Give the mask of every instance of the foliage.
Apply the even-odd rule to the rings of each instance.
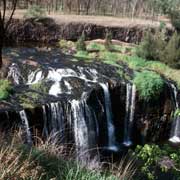
[[[162,33],[158,31],[157,30],[155,34],[153,34],[149,31],[145,34],[144,39],[138,48],[137,47],[136,53],[138,56],[148,60],[159,60],[161,56],[163,53],[162,51],[164,50],[166,43],[165,41]]]
[[[165,41],[164,34],[163,32],[158,31],[154,34],[153,34],[150,32],[147,33],[144,39],[138,48],[137,47],[136,53],[138,56],[148,60],[158,60],[173,67],[178,68],[180,67],[180,35],[179,35],[175,32],[168,42]]]
[[[27,92],[24,94],[20,95],[19,100],[20,100],[20,104],[24,107],[22,108],[33,108],[37,105],[37,101],[38,102],[40,98],[40,94],[35,92]]]
[[[161,62],[163,62],[171,66],[172,67],[176,68],[180,68],[180,35],[179,35],[176,33],[174,33],[172,37],[169,41],[167,45],[162,53],[163,54],[159,57]]]
[[[153,144],[150,145],[146,144],[144,146],[140,146],[138,145],[135,150],[134,155],[140,162],[140,173],[142,173],[145,179],[151,180],[158,179],[158,176],[159,172],[163,173],[170,173],[172,177],[172,179],[176,179],[179,180],[180,178],[180,174],[179,170],[180,166],[180,152],[179,150],[169,146],[170,145],[164,145],[161,147],[157,145]]]
[[[87,50],[92,51],[104,51],[105,49],[104,45],[97,43],[93,42],[91,43],[87,46]]]
[[[179,12],[180,4],[180,0],[153,0],[154,4],[155,7],[163,13],[168,15],[170,17],[172,24],[176,29],[177,30],[179,31],[180,29],[180,10]]]
[[[174,113],[175,118],[176,116],[180,116],[180,109],[179,108],[177,109],[176,110]]]
[[[79,51],[86,51],[85,37],[85,32],[83,31],[82,35],[81,35],[76,44],[76,49]]]
[[[23,155],[23,153],[18,151],[17,145],[14,138],[11,142],[7,142],[7,139],[2,139],[2,135],[1,138],[0,157],[1,164],[0,162],[0,179],[3,180],[11,180],[9,179],[18,180],[43,180],[44,169],[41,166],[40,167],[38,163],[31,159],[32,155],[31,153],[28,153],[26,159]]]
[[[32,5],[27,11],[24,16],[26,18],[41,18],[46,16],[46,13],[44,9],[37,5]]]
[[[139,93],[140,98],[145,100],[148,101],[151,99],[156,98],[159,96],[163,89],[164,83],[163,78],[162,80],[161,76],[154,72],[146,71],[142,71],[144,72],[140,72],[136,73],[135,77],[133,81],[136,86]]]
[[[11,84],[8,80],[4,79],[0,79],[0,100],[4,100],[8,98],[12,90],[12,85]]]
[[[45,82],[44,81],[40,81],[42,82],[30,85],[30,88],[34,90],[43,94],[47,94],[48,92],[48,88]]]
[[[83,166],[79,164],[73,159],[73,154],[71,157],[67,156],[72,150],[64,148],[66,145],[59,144],[59,141],[55,138],[59,137],[57,136],[48,137],[46,142],[37,137],[36,136],[38,142],[36,146],[30,147],[26,145],[22,145],[22,140],[19,135],[23,132],[18,132],[18,134],[15,134],[12,141],[10,136],[8,136],[9,139],[1,134],[0,143],[1,143],[0,152],[0,161],[1,159],[0,168],[0,179],[5,180],[9,179],[18,180],[48,180],[52,179],[57,180],[63,179],[64,180],[105,180],[132,179],[135,171],[133,160],[123,159],[122,160],[119,165],[113,168],[113,164],[110,170],[104,169],[101,171],[98,169],[92,171],[87,169]],[[70,144],[67,145],[69,148]]]
[[[59,46],[62,48],[67,49],[71,49],[75,47],[75,43],[71,41],[69,41],[62,39],[64,40],[60,40],[59,42]]]
[[[77,51],[75,55],[74,56],[78,58],[89,59],[89,55],[87,51]]]

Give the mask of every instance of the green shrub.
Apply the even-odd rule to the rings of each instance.
[[[91,43],[87,46],[87,50],[94,51],[104,51],[105,49],[104,45],[93,42]]]
[[[45,82],[43,82],[43,81],[39,83],[33,84],[29,87],[32,87],[30,88],[36,91],[41,93],[46,94],[48,93],[48,88]]]
[[[139,173],[144,176],[143,180],[144,179],[150,180],[161,179],[157,176],[161,174],[169,173],[171,174],[171,178],[174,179],[179,180],[180,178],[180,174],[179,170],[180,166],[180,151],[176,148],[171,147],[168,145],[159,146],[154,144],[148,145],[150,144],[145,144],[144,146],[140,146],[138,145],[135,150],[134,155],[139,161],[140,165],[140,171]]]
[[[32,5],[27,11],[24,16],[26,18],[41,18],[46,16],[46,11],[44,9],[37,5]]]
[[[155,34],[153,34],[149,31],[145,34],[144,39],[140,45],[136,50],[136,53],[138,56],[148,60],[159,60],[163,52],[162,51],[164,50],[166,43],[164,39],[164,34],[158,31],[157,30]]]
[[[162,55],[160,57],[160,61],[171,66],[172,67],[176,68],[180,68],[180,35],[179,35],[176,33],[175,32],[169,41],[167,45],[162,53]]]
[[[11,83],[7,80],[1,79],[0,82],[0,100],[4,100],[8,98],[10,94],[11,90],[12,92],[12,87]]]
[[[89,55],[87,51],[77,51],[77,52],[74,56],[78,58],[89,59]]]
[[[162,91],[163,90],[164,82],[160,75],[154,72],[147,71],[143,71],[145,72],[136,73],[135,77],[133,81],[136,86],[137,89],[139,93],[139,97],[144,100],[149,101],[150,99],[154,99],[158,97]]]
[[[81,36],[77,42],[76,45],[76,49],[79,51],[86,51],[85,37],[85,35],[84,30]]]
[[[75,43],[71,41],[68,41],[63,39],[59,41],[59,44],[60,48],[69,49],[71,49],[75,47]]]

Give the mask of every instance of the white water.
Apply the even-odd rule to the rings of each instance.
[[[71,103],[71,107],[72,113],[71,113],[74,124],[74,132],[75,142],[76,146],[77,158],[82,159],[83,159],[84,156],[87,156],[88,152],[89,145],[88,140],[88,129],[87,124],[85,120],[85,116],[84,111],[85,106],[83,101],[72,100]]]
[[[57,102],[56,103],[52,103],[50,104],[51,118],[51,134],[54,133],[52,134],[57,134],[60,138],[61,142],[62,142],[64,138],[64,134],[63,134],[65,129],[64,124],[64,116],[61,104]]]
[[[22,76],[19,69],[17,64],[13,63],[9,68],[9,70],[7,78],[12,78],[15,84],[18,84],[16,85],[20,84],[20,80],[22,79],[23,80]]]
[[[179,144],[180,142],[180,117],[178,116],[176,117],[174,117],[172,126],[171,131],[171,136],[169,140],[171,142],[175,144]],[[175,103],[175,109],[176,111],[179,107],[178,101],[177,99],[178,91],[175,85],[171,83],[170,84],[172,91],[173,89],[173,94],[174,98],[173,96]]]
[[[25,110],[23,110],[19,112],[20,117],[22,122],[23,130],[25,131],[27,143],[30,145],[32,145],[32,138],[30,130],[28,121],[27,116]]]
[[[131,136],[132,134],[132,129],[134,121],[135,104],[136,96],[136,89],[135,85],[132,85],[128,83],[126,89],[127,87],[126,94],[126,111],[125,120],[124,125],[125,123],[124,132],[124,140],[123,144],[126,146],[131,146],[132,144]]]
[[[44,120],[43,133],[42,131],[43,136],[48,137],[48,133],[47,124],[47,118],[46,109],[45,105],[42,106],[43,114],[43,122]]]
[[[30,73],[30,76],[29,74],[27,84],[35,84],[41,82],[44,78],[43,72],[39,69],[38,69],[35,71]]]
[[[112,118],[112,112],[111,101],[110,94],[109,90],[108,85],[101,83],[100,84],[101,88],[102,87],[104,94],[105,107],[106,115],[107,122],[108,134],[108,149],[110,150],[117,151],[118,149],[116,145],[115,133],[115,129]]]
[[[55,81],[55,82],[51,87],[49,91],[49,94],[55,96],[59,96],[57,95],[62,94],[61,85],[59,81]]]

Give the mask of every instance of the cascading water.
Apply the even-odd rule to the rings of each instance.
[[[114,151],[118,151],[115,135],[115,128],[113,122],[112,116],[112,112],[111,101],[110,94],[109,90],[108,85],[101,83],[100,82],[100,86],[102,87],[104,93],[105,109],[107,122],[108,134],[108,147],[106,147],[110,150]]]
[[[22,122],[22,127],[26,137],[27,144],[32,145],[32,140],[31,131],[30,130],[28,121],[27,116],[25,110],[23,110],[19,112],[20,117]]]
[[[171,131],[171,135],[169,141],[175,144],[180,143],[180,116],[178,115],[174,117],[172,126]],[[175,85],[171,83],[170,82],[170,86],[173,92],[173,96],[175,104],[175,109],[176,111],[179,107],[178,101],[177,98],[178,91]]]
[[[126,146],[131,146],[132,144],[131,137],[133,124],[134,122],[135,103],[136,97],[136,89],[135,85],[132,85],[128,83],[126,89],[126,113],[125,120],[124,125],[125,123],[124,132],[124,140],[123,144]]]
[[[17,64],[13,63],[9,68],[9,70],[7,78],[12,78],[13,80],[16,85],[20,84],[20,81],[23,80],[22,76]]]
[[[57,135],[59,138],[60,142],[63,142],[64,138],[64,132],[65,128],[64,121],[64,116],[62,107],[61,103],[57,102],[55,103],[51,103],[50,105],[51,121],[51,133],[52,135],[57,134]]]
[[[42,106],[43,114],[43,121],[44,121],[43,134],[42,132],[43,136],[47,138],[48,137],[48,133],[47,122],[47,118],[46,109],[45,105]]]
[[[71,102],[71,113],[74,124],[74,134],[76,147],[77,157],[80,160],[84,159],[83,158],[88,156],[89,143],[87,142],[89,141],[88,136],[88,129],[85,117],[85,109],[83,108],[88,108],[85,106],[85,102],[81,101],[73,100]]]

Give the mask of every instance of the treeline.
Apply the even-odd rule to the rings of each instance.
[[[55,11],[59,11],[59,12],[76,14],[89,15],[109,15],[127,17],[141,17],[150,18],[155,17],[162,13],[156,5],[159,1],[163,2],[162,0],[19,0],[18,3],[17,8],[26,9],[33,5],[36,5],[40,6],[45,9],[50,13]],[[7,0],[10,2],[13,0]],[[163,1],[165,2],[169,0],[165,0]]]

